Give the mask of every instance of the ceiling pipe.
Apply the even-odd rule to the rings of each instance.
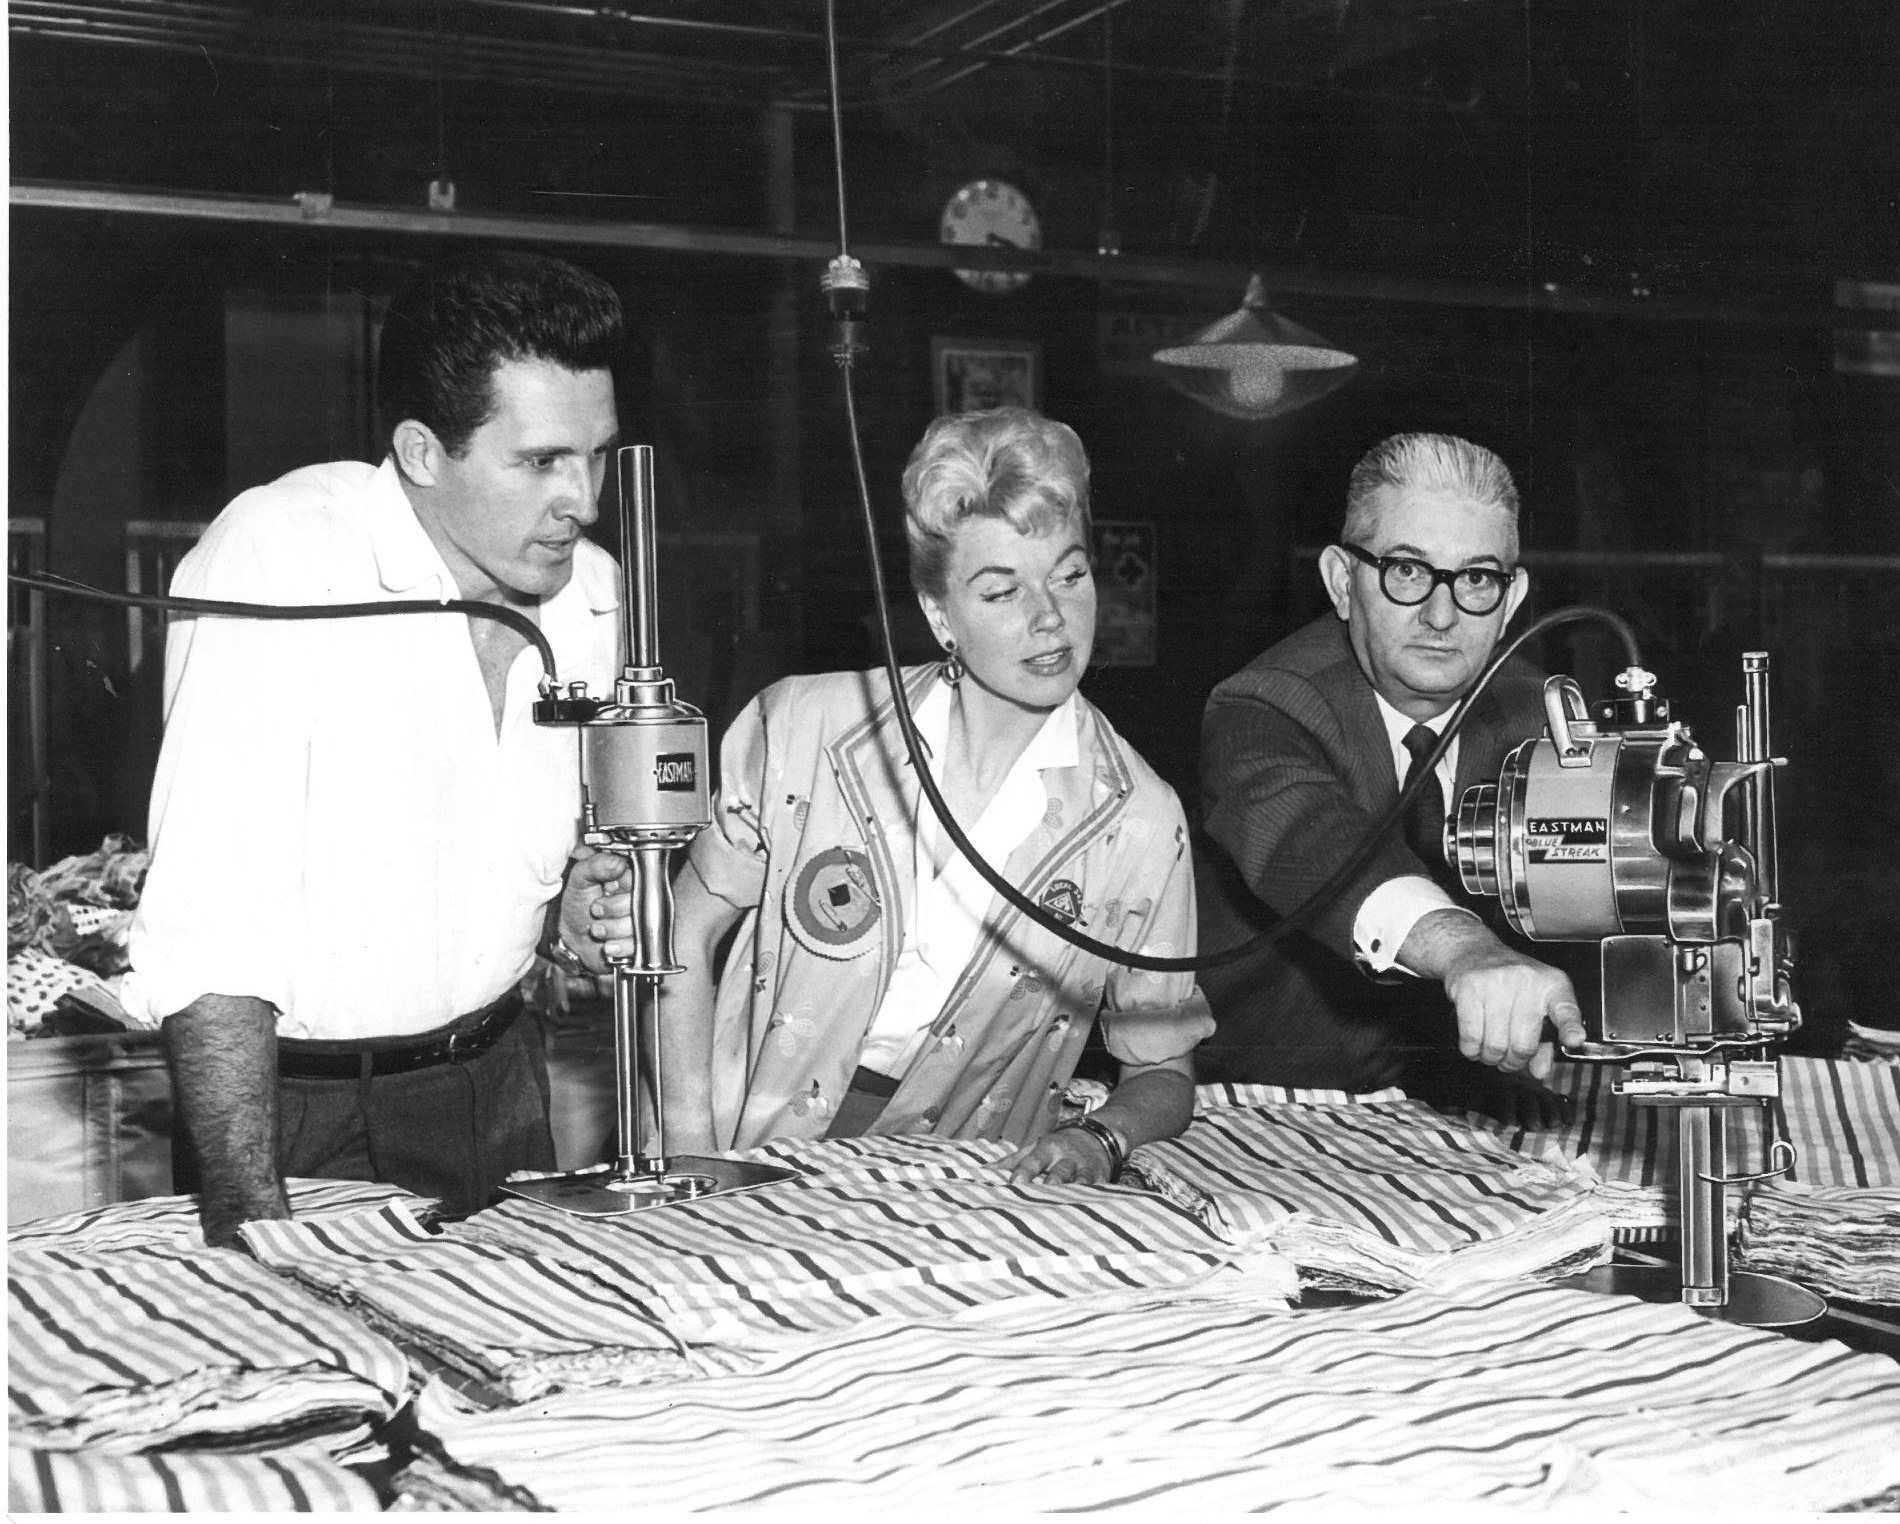
[[[1777,330],[1900,329],[1900,312],[1839,306],[1745,306],[1630,297],[1550,286],[1498,286],[1246,264],[1082,252],[1030,251],[941,244],[853,244],[853,251],[866,265],[933,269],[1000,268],[1122,284],[1231,291],[1255,277],[1276,294],[1335,300],[1479,308],[1627,321],[1681,323]],[[52,182],[19,181],[8,188],[11,208],[268,226],[325,234],[344,232],[587,246],[770,259],[808,259],[821,266],[837,252],[831,240],[797,234],[761,234],[656,223],[547,219],[505,214],[475,214],[340,203],[317,191],[276,198],[143,191]]]
[[[8,29],[15,36],[103,46],[121,46],[283,64],[289,39],[306,45],[305,62],[392,77],[432,78],[441,39],[430,31],[349,23],[332,26],[293,22],[260,29],[250,8],[227,4],[126,4],[124,0],[14,0],[8,7]],[[458,32],[448,48],[448,62],[463,64],[454,77],[474,81],[559,79],[563,87],[610,94],[636,86],[654,99],[702,101],[707,91],[747,95],[753,103],[798,111],[826,109],[823,85],[787,86],[782,64],[736,62],[728,50],[704,59],[520,37],[480,37]],[[1041,52],[1033,47],[1132,0],[1089,0],[1090,9],[1024,44],[1003,48],[862,37],[840,38],[840,46],[862,57],[913,57],[971,67],[907,93],[906,100],[934,94],[984,67],[1008,63],[1069,72],[1096,72],[1100,61],[1092,55]],[[822,31],[649,14],[619,7],[541,4],[534,0],[457,0],[461,7],[578,23],[655,29],[727,42],[748,40],[823,49]],[[1238,74],[1233,83],[1250,89],[1400,105],[1459,115],[1473,104],[1440,96],[1350,90],[1327,83]],[[1226,83],[1224,73],[1129,60],[1117,64],[1125,77],[1186,84]],[[883,90],[850,106],[887,102],[892,96]]]

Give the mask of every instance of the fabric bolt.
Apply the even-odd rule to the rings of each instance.
[[[743,1506],[1081,1511],[1138,1505],[1162,1513],[1297,1506],[1408,1508],[1423,1506],[1818,1511],[1871,1495],[1900,1478],[1900,1367],[1890,1360],[1705,1320],[1685,1308],[1519,1283],[1443,1292],[1416,1290],[1375,1306],[1287,1313],[1249,1297],[1147,1292],[1059,1305],[1021,1304],[922,1322],[882,1319],[768,1360],[741,1379],[555,1397],[506,1412],[478,1411],[441,1381],[418,1396],[418,1418],[454,1458],[490,1469],[552,1509],[621,1508],[634,1478],[643,1507],[709,1510]]]
[[[73,1454],[10,1445],[8,1510],[31,1513],[158,1513],[381,1512],[383,1505],[371,1483],[332,1460],[303,1453],[260,1455],[207,1455],[176,1452],[160,1455]]]
[[[636,1302],[686,1344],[738,1351],[772,1349],[800,1336],[884,1317],[925,1317],[1022,1296],[1086,1296],[1118,1289],[1187,1284],[1215,1275],[1242,1273],[1291,1297],[1298,1288],[1289,1265],[1267,1250],[1223,1243],[1204,1226],[1154,1195],[1104,1186],[1013,1184],[994,1166],[1014,1149],[1003,1143],[912,1135],[877,1136],[767,1145],[742,1157],[811,1171],[792,1181],[608,1218],[581,1218],[520,1198],[445,1230],[450,1241],[486,1244],[560,1269]]]
[[[1402,1100],[1202,1108],[1183,1136],[1137,1149],[1133,1167],[1178,1204],[1197,1202],[1212,1231],[1233,1244],[1266,1242],[1297,1265],[1307,1283],[1379,1292],[1526,1276],[1554,1277],[1574,1273],[1609,1258],[1612,1224],[1595,1199],[1591,1176],[1563,1164],[1517,1154],[1485,1129],[1445,1118],[1421,1103]]]

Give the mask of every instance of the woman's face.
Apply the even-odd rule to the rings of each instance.
[[[953,641],[971,679],[983,689],[1023,708],[1046,711],[1060,705],[1073,693],[1088,663],[1095,633],[1096,591],[1086,549],[1073,522],[1042,535],[1023,534],[1001,517],[977,517],[962,521],[952,541],[942,598],[923,593],[919,599],[940,645]]]

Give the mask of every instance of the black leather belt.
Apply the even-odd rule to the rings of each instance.
[[[278,1072],[280,1077],[298,1079],[361,1079],[367,1064],[370,1078],[470,1060],[491,1048],[507,1032],[524,1007],[513,992],[478,1013],[432,1031],[398,1038],[351,1041],[280,1039],[278,1045]]]

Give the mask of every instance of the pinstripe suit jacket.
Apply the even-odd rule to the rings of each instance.
[[[1204,713],[1201,764],[1202,807],[1195,849],[1202,949],[1217,950],[1243,941],[1301,903],[1343,862],[1399,792],[1389,742],[1370,684],[1351,649],[1345,624],[1329,612],[1274,646],[1213,690]],[[1371,889],[1396,876],[1427,872],[1395,830],[1357,875],[1296,933],[1240,964],[1202,971],[1201,983],[1213,1006],[1218,1031],[1195,1054],[1199,1078],[1371,1090],[1397,1081],[1411,1051],[1443,1048],[1451,1036],[1449,1007],[1438,985],[1410,979],[1384,984],[1367,977],[1354,962],[1351,924]],[[1457,792],[1495,777],[1506,753],[1543,729],[1541,673],[1515,658],[1477,701],[1460,732]],[[1471,908],[1493,921],[1496,904],[1471,901]]]

